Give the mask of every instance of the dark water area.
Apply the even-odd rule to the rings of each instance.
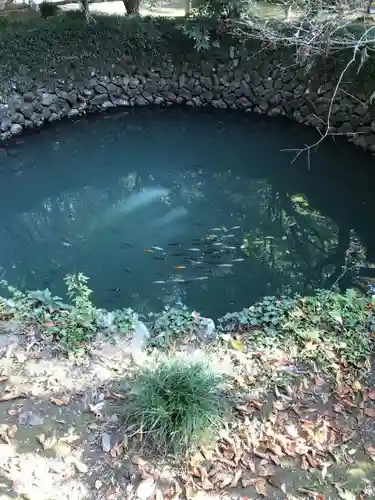
[[[182,303],[214,318],[250,305],[264,296],[295,292],[308,293],[316,287],[329,288],[338,280],[344,287],[351,285],[355,264],[368,265],[375,262],[375,162],[373,156],[341,140],[327,140],[311,153],[309,166],[306,154],[302,154],[292,163],[295,154],[292,150],[316,142],[317,134],[312,130],[283,119],[266,119],[247,113],[175,109],[139,109],[92,119],[60,124],[10,143],[0,151],[0,276],[21,289],[50,289],[57,295],[65,294],[64,275],[79,271],[89,276],[95,304],[107,308],[132,307],[140,312],[159,311],[164,305]]]

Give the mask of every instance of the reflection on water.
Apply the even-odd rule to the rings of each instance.
[[[56,294],[63,294],[63,276],[80,270],[90,277],[96,304],[109,308],[131,306],[145,313],[179,301],[212,317],[248,306],[262,296],[309,290],[316,287],[331,287],[337,280],[348,285],[353,272],[344,270],[362,262],[375,260],[375,239],[372,229],[375,177],[371,170],[372,157],[344,143],[334,144],[327,141],[312,158],[312,168],[308,171],[306,159],[301,157],[291,165],[292,156],[279,151],[314,142],[314,132],[280,120],[269,120],[223,112],[199,112],[176,110],[142,110],[98,120],[77,122],[44,131],[0,152],[0,272],[10,283],[29,289],[50,287]]]

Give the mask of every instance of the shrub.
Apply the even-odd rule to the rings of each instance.
[[[133,423],[137,432],[141,433],[146,443],[164,453],[187,453],[203,442],[207,441],[212,438],[215,430],[219,428],[223,417],[223,403],[220,393],[219,386],[222,381],[221,377],[211,372],[207,366],[199,362],[190,362],[182,360],[161,362],[155,369],[143,368],[139,372],[131,389],[130,396],[129,420]]]

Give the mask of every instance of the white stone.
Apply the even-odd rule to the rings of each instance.
[[[156,487],[156,486],[155,482],[153,478],[149,478],[147,479],[142,481],[139,485],[136,491],[136,498],[139,500],[147,500],[152,499],[155,493]]]

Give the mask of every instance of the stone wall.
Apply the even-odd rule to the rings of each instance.
[[[11,82],[12,90],[0,105],[0,139],[6,139],[22,132],[66,117],[70,118],[118,107],[177,104],[198,107],[210,105],[219,108],[229,108],[273,116],[283,115],[303,123],[325,130],[329,108],[337,77],[316,72],[314,76],[302,68],[280,62],[280,54],[273,52],[256,54],[243,48],[228,47],[225,52],[188,56],[184,62],[178,62],[170,55],[161,56],[159,63],[140,68],[130,61],[121,68],[116,67],[115,76],[92,71],[85,77],[73,82],[68,79],[47,80],[39,84],[34,83],[21,91],[16,77]],[[332,106],[330,120],[331,132],[348,135],[348,139],[364,148],[375,151],[375,112],[371,105],[366,104],[367,96],[358,94],[354,95],[342,86]]]

